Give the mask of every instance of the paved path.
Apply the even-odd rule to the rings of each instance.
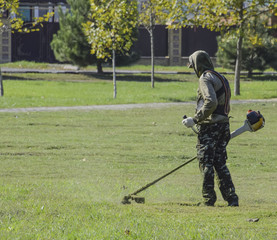
[[[0,109],[0,113],[9,112],[43,112],[47,111],[49,112],[73,110],[83,110],[87,111],[94,110],[125,110],[139,108],[161,108],[165,107],[176,106],[189,105],[189,104],[193,105],[197,104],[193,101],[192,102],[188,102],[168,103],[156,103],[134,104],[128,104],[106,105],[100,105],[82,106],[60,107],[41,107],[19,108],[14,108]],[[277,102],[277,98],[274,99],[267,99],[239,100],[233,100],[232,99],[231,104],[235,104],[256,103]]]
[[[80,70],[75,67],[68,68],[62,69],[54,69],[56,68],[50,69],[44,69],[24,68],[14,68],[2,67],[1,69],[2,73],[43,73],[64,74],[96,74],[98,70]],[[119,74],[150,74],[151,72],[152,71],[132,70],[124,70],[116,69],[116,73]],[[188,75],[195,74],[194,72],[184,71],[157,71],[156,69],[155,73],[158,74],[186,74]],[[277,74],[276,70],[271,72],[254,72],[253,75],[262,75],[260,74],[267,75],[275,75]],[[106,70],[105,69],[104,74],[112,74],[112,70]],[[234,72],[221,72],[219,73],[226,74],[234,74]],[[241,71],[242,76],[243,75],[247,75],[247,71]]]
[[[42,69],[22,68],[10,68],[5,67],[1,68],[2,73],[42,73],[63,74],[97,74],[97,70],[89,70],[69,69]],[[135,70],[124,70],[116,69],[116,74],[151,74],[151,71]],[[181,74],[192,75],[196,74],[194,72],[182,71],[157,71],[156,69],[155,73],[158,74]],[[113,74],[113,70],[104,70],[103,74]],[[235,74],[232,72],[226,72],[223,74]]]

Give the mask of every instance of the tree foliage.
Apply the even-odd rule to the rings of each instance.
[[[155,25],[160,24],[166,24],[169,19],[169,14],[171,10],[172,2],[173,1],[163,0],[146,0],[141,3],[141,9],[139,15],[139,25],[143,25],[147,31],[148,31],[150,36],[151,56],[151,87],[154,88],[154,64],[155,66],[154,59],[154,33]]]
[[[43,16],[42,17],[34,18],[34,20],[35,21],[26,23],[21,17],[21,16],[18,10],[19,6],[19,0],[0,0],[0,34],[1,34],[6,31],[12,31],[12,32],[16,31],[21,32],[28,33],[32,31],[39,31],[40,27],[43,27],[42,23],[47,21],[52,17],[54,13],[53,12],[49,12]],[[2,78],[1,69],[0,70],[0,96],[3,96],[4,94]],[[0,41],[0,48],[2,43]]]
[[[51,46],[54,52],[56,59],[62,62],[69,62],[75,65],[80,66],[85,66],[96,63],[97,59],[96,59],[95,55],[90,54],[90,46],[85,35],[83,31],[83,25],[87,20],[88,15],[90,11],[90,4],[89,0],[81,0],[77,1],[73,0],[68,0],[67,2],[70,6],[70,10],[68,9],[64,13],[60,7],[59,12],[59,22],[60,28],[57,33],[53,37],[53,41],[51,42]]]
[[[16,14],[18,13],[19,1],[17,0],[0,0],[0,28],[2,32],[9,29],[11,26],[10,24],[14,24],[12,25],[13,28],[17,28],[19,27],[19,23],[17,24],[15,24],[15,20],[11,21],[11,16]],[[22,27],[22,21],[20,21]]]
[[[146,0],[141,3],[141,9],[139,14],[139,18],[138,20],[140,25],[143,25],[150,33],[152,29],[153,28],[154,28],[156,24],[167,24],[167,23],[169,19],[169,14],[171,10],[172,6],[172,1],[162,0]]]
[[[127,54],[132,46],[135,39],[137,27],[137,1],[131,0],[90,0],[91,7],[88,21],[84,25],[84,30],[90,44],[91,50],[91,54],[95,54],[99,58],[106,60],[113,59],[113,72],[114,94],[114,98],[116,98],[116,88],[115,65],[115,54]]]
[[[173,14],[173,19],[180,19],[179,25],[184,24],[182,20],[184,17],[179,9],[184,8],[188,9],[191,14],[189,21],[192,24],[199,26],[205,27],[211,30],[220,31],[233,36],[237,38],[236,50],[237,48],[236,58],[234,95],[240,95],[240,75],[242,55],[242,43],[248,28],[249,30],[249,23],[261,18],[264,19],[264,26],[268,22],[268,18],[277,12],[277,7],[276,0],[176,0],[175,10]]]
[[[0,32],[6,31],[11,29],[13,31],[23,32],[28,33],[32,31],[39,31],[39,27],[43,27],[42,23],[45,22],[49,21],[49,17],[50,18],[55,14],[52,12],[48,12],[43,16],[35,18],[33,22],[29,23],[24,22],[18,10],[19,6],[19,0],[0,0]]]
[[[179,24],[182,24],[182,20],[184,17],[182,14],[182,9],[186,9],[189,10],[191,16],[190,18],[190,22],[200,26],[208,28],[213,31],[213,30],[220,31],[237,31],[242,27],[247,27],[248,22],[261,17],[265,14],[276,14],[277,8],[277,4],[275,0],[176,0],[175,7],[175,14],[174,16],[181,20]]]
[[[130,0],[90,0],[91,6],[91,11],[89,15],[89,19],[85,25],[84,23],[85,32],[88,38],[90,45],[92,54],[96,54],[97,57],[104,59],[108,59],[112,58],[112,51],[123,54],[129,51],[133,44],[137,22],[137,5],[136,1]]]
[[[241,69],[248,71],[248,76],[251,77],[253,70],[258,69],[256,70],[264,71],[266,68],[271,67],[277,70],[277,39],[272,36],[270,29],[266,28],[259,22],[250,22],[251,26],[247,29],[242,46],[242,54]],[[236,39],[233,35],[221,36],[217,37],[218,43],[218,47],[217,58],[220,63],[223,67],[231,68],[235,69],[236,57]]]

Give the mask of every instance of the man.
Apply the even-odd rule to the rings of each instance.
[[[235,192],[235,188],[229,171],[226,165],[227,156],[226,147],[230,139],[229,119],[228,115],[230,110],[230,96],[231,96],[229,84],[226,78],[215,71],[211,60],[208,54],[204,51],[199,50],[193,53],[189,58],[189,67],[194,69],[195,73],[199,78],[199,83],[196,112],[194,117],[189,117],[183,120],[183,124],[187,127],[193,127],[196,123],[199,129],[197,148],[197,154],[200,169],[203,175],[203,181],[202,192],[204,200],[204,204],[207,206],[214,206],[217,199],[214,189],[214,172],[216,172],[219,188],[224,200],[228,202],[228,206],[238,206],[238,197]]]

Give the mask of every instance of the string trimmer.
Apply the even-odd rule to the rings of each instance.
[[[242,126],[236,130],[231,133],[231,139],[245,132],[246,131],[254,132],[264,127],[265,123],[265,119],[259,111],[255,111],[249,110],[247,113],[247,118],[244,122],[243,126]],[[151,182],[132,193],[125,196],[121,202],[123,204],[129,204],[132,202],[129,200],[133,200],[138,203],[145,203],[145,199],[146,198],[137,196],[137,194],[147,189],[148,188],[174,172],[191,162],[197,158],[197,156],[195,156],[179,166],[167,173],[155,180]],[[194,131],[196,131],[195,128]]]

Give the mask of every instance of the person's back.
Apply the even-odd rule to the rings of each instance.
[[[217,198],[214,189],[214,170],[216,171],[219,182],[218,181],[219,188],[224,199],[228,202],[228,206],[238,206],[238,197],[235,192],[235,188],[232,181],[230,173],[226,165],[227,156],[226,147],[230,139],[229,120],[228,116],[230,109],[230,89],[229,84],[226,78],[215,71],[209,56],[205,51],[197,51],[189,57],[189,67],[194,68],[195,72],[199,78],[199,83],[196,112],[194,116],[183,120],[183,124],[188,127],[191,127],[197,123],[199,132],[198,136],[197,153],[200,169],[203,175],[203,182],[202,191],[205,205],[209,206],[213,206]]]
[[[194,118],[194,121],[199,124],[204,123],[227,122],[229,121],[228,114],[230,110],[230,98],[231,94],[229,84],[226,78],[220,74],[215,71],[212,63],[207,53],[203,51],[198,51],[190,56],[190,67],[193,67],[196,73],[199,78],[199,86],[197,99],[197,103],[196,114]]]

